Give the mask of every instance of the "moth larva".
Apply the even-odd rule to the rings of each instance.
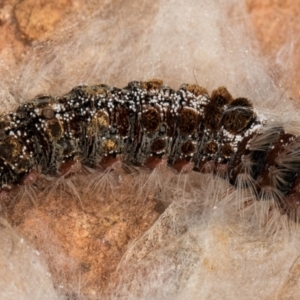
[[[237,182],[248,177],[254,182],[254,192],[259,199],[274,198],[282,212],[298,221],[298,198],[300,159],[300,142],[294,135],[286,133],[281,125],[272,123],[254,112],[251,102],[245,98],[234,99],[224,86],[214,91],[210,97],[205,89],[196,85],[183,84],[178,91],[164,85],[161,80],[154,79],[146,82],[131,81],[126,87],[121,89],[105,85],[79,86],[62,96],[39,95],[29,102],[19,106],[15,112],[3,115],[0,120],[1,137],[0,146],[0,172],[1,193],[3,197],[14,185],[32,183],[38,179],[37,170],[46,175],[59,176],[76,172],[83,165],[91,168],[105,170],[121,159],[126,163],[153,169],[165,160],[168,164],[179,172],[193,169],[198,172],[213,173],[228,179],[233,186],[242,186]]]

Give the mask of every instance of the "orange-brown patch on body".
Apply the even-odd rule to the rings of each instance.
[[[194,84],[189,84],[186,86],[186,90],[192,93],[196,96],[204,95],[208,95],[208,91],[204,88],[198,85]]]
[[[161,88],[163,84],[163,81],[159,79],[154,79],[156,78],[152,79],[148,81],[146,81],[141,84],[142,88],[148,90],[148,91],[151,90],[155,90],[153,89],[157,90]]]
[[[151,133],[155,132],[159,128],[161,121],[160,112],[155,108],[151,107],[142,113],[142,117],[141,122],[143,126],[147,131]]]
[[[108,153],[116,150],[117,148],[117,142],[111,139],[107,139],[102,142],[102,146],[104,150],[104,151]]]
[[[166,142],[165,140],[161,138],[158,138],[154,140],[151,145],[151,149],[152,151],[157,153],[162,151],[164,150],[166,146]]]
[[[178,126],[182,134],[189,135],[193,133],[196,129],[199,123],[199,116],[198,112],[197,112],[192,109],[188,108],[184,108],[180,111],[179,116],[179,121]]]
[[[221,147],[220,152],[221,156],[226,158],[230,158],[233,153],[234,153],[234,149],[232,147],[229,143],[226,143]]]
[[[215,105],[219,106],[223,106],[226,104],[230,103],[233,99],[231,95],[228,91],[226,87],[222,86],[212,92],[211,96],[211,100]]]
[[[230,103],[230,106],[237,106],[248,107],[252,107],[252,103],[246,98],[244,98],[240,97],[242,98],[237,98]]]
[[[196,149],[195,150],[195,146],[192,141],[188,141],[184,143],[181,147],[181,149],[182,153],[186,155],[190,155],[194,153]]]
[[[212,141],[208,143],[207,143],[205,148],[207,153],[211,154],[215,154],[218,150],[218,144],[216,142]]]

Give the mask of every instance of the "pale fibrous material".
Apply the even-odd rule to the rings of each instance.
[[[20,236],[13,230],[5,220],[1,218],[0,222],[1,226],[0,233],[1,246],[0,249],[0,278],[1,298],[4,299],[53,299],[58,299],[58,295],[51,280],[51,275],[44,264],[40,260],[40,253],[34,249]]]
[[[284,128],[285,132],[298,136],[300,132],[299,113],[285,91],[274,83],[265,59],[260,57],[243,1],[184,1],[172,0],[168,1],[145,1],[141,4],[126,4],[114,7],[113,2],[107,15],[99,14],[66,20],[49,41],[37,42],[20,66],[1,60],[1,81],[0,86],[1,114],[13,111],[16,107],[40,94],[62,95],[80,84],[106,83],[113,86],[124,87],[132,80],[144,81],[154,78],[160,78],[168,85],[176,89],[183,83],[198,84],[208,89],[209,93],[220,86],[226,86],[235,98],[246,97],[253,103],[254,111],[260,118],[274,124],[248,145],[254,149],[261,149],[273,141],[276,128]],[[226,178],[193,172],[176,174],[163,165],[152,172],[140,172],[135,175],[136,187],[132,190],[142,197],[149,191],[155,192],[167,208],[144,235],[130,244],[118,267],[118,284],[109,286],[109,298],[116,299],[297,299],[299,287],[299,225],[291,221],[276,208],[278,198],[283,196],[275,191],[263,190],[263,199],[258,202],[251,187],[256,184],[247,173],[239,174],[235,189]],[[0,247],[1,263],[10,269],[10,285],[5,285],[7,273],[0,273],[0,281],[6,287],[0,289],[0,299],[64,299],[60,292],[60,286],[53,283],[46,269],[47,260],[62,260],[53,249],[50,256],[44,256],[45,262],[39,262],[32,249],[24,251],[13,249],[8,255],[7,242],[20,246],[23,242],[16,232],[3,225],[1,230],[3,237]],[[297,161],[300,149],[294,149],[293,154],[287,155],[283,163],[288,171],[294,172],[291,162]],[[107,185],[95,176],[88,185],[99,193]],[[80,288],[75,286],[71,294],[76,299],[90,299],[80,294]],[[276,185],[282,184],[280,174]],[[102,295],[94,295],[96,300]]]

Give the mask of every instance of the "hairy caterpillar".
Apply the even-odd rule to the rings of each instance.
[[[177,92],[164,84],[159,80],[155,79],[147,82],[132,81],[125,88],[120,89],[104,85],[80,86],[74,88],[66,95],[55,97],[44,95],[37,96],[32,101],[19,106],[15,112],[3,115],[0,120],[1,140],[0,144],[1,194],[3,198],[14,184],[33,184],[38,178],[37,170],[46,175],[59,176],[72,174],[79,170],[82,165],[103,170],[110,168],[120,159],[127,163],[153,169],[164,160],[179,172],[190,170],[206,173],[213,173],[228,179],[232,185],[242,188],[252,186],[254,194],[260,199],[274,198],[281,210],[294,220],[298,220],[300,149],[299,140],[294,135],[286,133],[281,125],[270,122],[255,112],[250,101],[245,98],[233,98],[224,86],[213,91],[210,98],[205,89],[197,85],[183,84]]]
[[[3,209],[3,215],[13,227],[12,237],[17,230],[46,261],[55,291],[64,295],[63,299],[102,299],[101,286],[111,283],[112,289],[120,297],[107,297],[111,299],[242,299],[276,299],[297,298],[299,289],[299,225],[289,222],[275,209],[270,214],[267,226],[260,226],[274,201],[255,201],[248,204],[247,187],[258,182],[238,175],[237,189],[221,178],[197,172],[184,173],[166,172],[158,166],[151,172],[137,168],[135,173],[125,174],[117,162],[114,172],[101,173],[95,170],[85,177],[85,171],[64,179],[68,173],[45,184],[58,192],[45,200],[44,193],[33,199],[41,205],[36,206],[24,196],[23,201],[15,201],[14,195],[37,188],[35,184],[11,191],[9,199],[10,210]],[[34,50],[30,50],[25,60],[17,61],[17,67],[11,67],[5,56],[1,55],[4,66],[1,83],[2,112],[9,112],[12,104],[26,101],[43,92],[56,95],[67,92],[78,82],[94,83],[99,79],[103,82],[122,87],[133,78],[140,80],[160,76],[174,88],[183,82],[198,82],[210,91],[224,84],[235,97],[247,96],[253,104],[255,113],[270,121],[274,119],[280,121],[288,133],[299,134],[299,119],[279,85],[283,88],[287,86],[278,73],[269,72],[269,67],[277,69],[274,63],[282,62],[282,71],[288,82],[297,85],[292,71],[297,69],[285,50],[274,62],[269,56],[261,58],[259,51],[253,51],[251,29],[242,27],[251,20],[251,15],[240,10],[234,15],[235,10],[243,6],[246,1],[182,1],[129,1],[103,1],[112,4],[104,13],[95,17],[85,14],[86,5],[79,5],[79,11],[71,21],[72,30],[56,30],[48,44],[36,42]],[[42,278],[44,273],[33,273],[30,257],[21,255],[8,238],[0,244],[9,248],[2,260],[1,297],[5,299],[8,288],[13,284],[25,293],[26,283],[30,283],[28,300],[46,298],[46,292],[41,297],[40,286],[35,277]],[[133,223],[129,215],[137,215],[137,221],[142,220],[151,207],[151,199],[146,196],[151,188],[152,195],[170,204],[161,215],[138,235],[129,235],[141,227],[141,221]],[[73,191],[61,192],[68,182],[77,182],[83,205],[72,199]],[[122,282],[116,286],[114,277],[107,277],[115,265]],[[132,237],[124,251],[117,251],[128,235]],[[100,197],[94,197],[93,183],[98,180]],[[39,20],[53,17],[51,13],[43,14],[38,9]],[[120,185],[115,185],[116,174],[122,174]],[[93,13],[106,8],[96,3]],[[292,35],[276,31],[276,37]],[[52,183],[60,181],[63,185],[56,189]],[[105,188],[106,182],[113,186],[108,193]],[[38,170],[27,178],[32,180],[38,174]],[[69,267],[70,260],[74,261],[74,268]],[[107,220],[111,220],[110,227],[105,227]],[[278,14],[281,8],[271,10]],[[189,170],[192,164],[187,164],[185,169]],[[135,209],[140,206],[140,215]],[[284,20],[295,20],[289,16]],[[10,269],[15,270],[10,277]],[[9,98],[13,99],[6,105]]]

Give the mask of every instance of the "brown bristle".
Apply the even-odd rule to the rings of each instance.
[[[230,106],[237,106],[248,107],[252,107],[252,103],[246,98],[244,98],[240,97],[242,98],[237,98],[230,103]]]
[[[209,103],[204,109],[204,125],[209,129],[214,130],[218,130],[220,126],[220,122],[222,117],[223,110],[221,109],[213,103]]]
[[[183,108],[180,113],[179,116],[179,122],[178,126],[182,134],[189,135],[193,133],[196,129],[199,121],[199,113],[191,109],[187,108]]]
[[[152,79],[148,81],[143,82],[141,85],[142,88],[147,90],[149,90],[147,91],[156,89],[157,90],[161,88],[163,84],[163,81],[159,79],[154,79],[156,78]]]
[[[234,150],[230,144],[231,143],[225,143],[221,148],[220,150],[221,156],[227,158],[231,157],[231,156],[234,152]]]
[[[218,147],[217,143],[212,141],[212,142],[207,143],[206,147],[206,151],[207,153],[212,154],[216,153],[218,151]]]
[[[215,105],[219,106],[223,106],[226,104],[230,103],[233,99],[231,95],[228,91],[226,87],[222,86],[213,91],[211,95],[211,100]]]
[[[152,143],[151,146],[151,150],[154,152],[159,152],[165,149],[166,145],[166,143],[164,139],[160,138],[156,138]]]
[[[150,107],[152,108],[150,108],[142,114],[142,121],[141,119],[142,124],[145,128],[147,131],[152,133],[156,131],[159,128],[161,120],[159,111],[157,109]]]
[[[98,95],[100,94],[104,96],[108,95],[107,94],[107,92],[104,87],[108,87],[104,84],[93,84],[95,85],[87,86],[83,88],[86,93],[92,96]]]
[[[197,96],[204,95],[208,95],[208,91],[204,88],[198,85],[194,84],[189,85],[189,83],[186,87],[186,90],[192,93]]]
[[[190,141],[188,141],[184,143],[181,148],[182,153],[186,155],[189,155],[195,152],[195,148],[194,144]]]

